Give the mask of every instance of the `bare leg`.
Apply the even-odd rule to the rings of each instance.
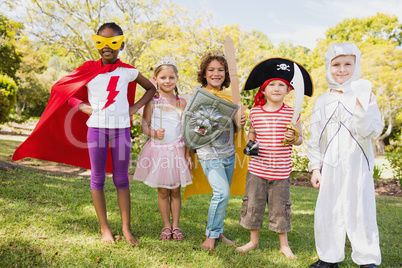
[[[101,241],[105,243],[113,243],[115,242],[108,223],[107,219],[107,215],[105,198],[104,191],[102,190],[91,190],[92,196],[93,201],[96,213],[98,217],[101,226]]]
[[[259,235],[260,229],[251,229],[250,232],[250,242],[240,247],[236,247],[235,251],[240,252],[246,252],[250,250],[254,250],[258,248],[259,244]]]
[[[173,189],[170,190],[170,200],[172,219],[172,225],[173,229],[178,228],[179,228],[179,223],[181,208],[181,196],[180,187]],[[175,230],[173,235],[175,239],[181,240],[184,239],[184,235],[178,230]]]
[[[169,198],[171,190],[170,189],[162,188],[158,188],[158,204],[164,225],[164,227],[168,227],[171,228],[170,217],[170,209],[171,211],[170,205]],[[167,235],[163,233],[161,233],[161,239],[170,239],[172,235]]]
[[[297,258],[293,253],[290,248],[287,237],[287,232],[283,232],[285,233],[278,233],[279,237],[280,245],[280,252],[286,256],[287,258],[292,259],[297,259]]]
[[[130,218],[131,207],[130,190],[131,189],[128,188],[124,189],[117,189],[117,196],[121,215],[122,223],[122,229],[123,235],[126,240],[129,244],[136,245],[140,244],[138,240],[134,238],[131,232],[130,224],[131,216]]]

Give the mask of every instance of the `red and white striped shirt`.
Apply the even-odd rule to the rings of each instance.
[[[248,170],[253,174],[262,178],[276,180],[282,180],[288,178],[292,169],[291,158],[292,149],[293,145],[282,146],[282,142],[286,129],[286,125],[290,123],[293,115],[293,108],[285,104],[283,104],[279,110],[271,112],[264,110],[262,106],[253,107],[250,112],[249,118],[252,126],[255,130],[256,134],[256,142],[259,142],[259,151],[258,156],[252,156],[248,165]]]

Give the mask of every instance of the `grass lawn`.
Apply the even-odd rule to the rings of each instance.
[[[292,213],[292,230],[288,233],[290,245],[294,253],[298,256],[298,260],[288,260],[278,252],[279,244],[277,235],[267,229],[267,217],[261,232],[259,249],[245,254],[236,253],[233,248],[217,242],[215,250],[209,252],[201,249],[200,245],[205,239],[206,218],[211,195],[201,195],[188,198],[187,202],[182,204],[181,225],[187,240],[181,241],[159,241],[159,233],[163,226],[157,204],[157,190],[138,182],[131,182],[132,212],[132,231],[141,244],[136,247],[129,246],[124,239],[116,241],[114,245],[101,243],[99,226],[91,198],[89,178],[85,176],[55,174],[30,168],[16,169],[0,169],[0,267],[189,267],[306,267],[316,260],[313,226],[314,208],[318,191],[311,188],[291,187]],[[377,216],[380,235],[383,262],[381,267],[401,267],[402,261],[401,257],[402,198],[377,196]],[[240,245],[249,241],[249,232],[238,224],[241,205],[241,196],[232,196],[229,202],[225,222],[225,235]],[[113,234],[122,236],[120,215],[117,202],[116,193],[112,180],[108,178],[105,185],[105,192],[108,209],[108,216]],[[0,140],[0,160],[8,160],[18,142]],[[351,248],[348,241],[345,248],[346,259],[340,267],[357,267],[350,258]]]

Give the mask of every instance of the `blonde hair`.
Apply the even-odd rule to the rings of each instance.
[[[154,77],[156,78],[159,74],[160,72],[169,68],[173,69],[173,70],[177,78],[178,76],[178,70],[176,66],[172,64],[161,64],[156,67],[154,71]],[[176,84],[174,91],[175,91],[176,101],[176,107],[180,109],[182,109],[181,103],[177,86]],[[155,94],[155,96],[159,97],[159,86],[157,83],[157,90]]]

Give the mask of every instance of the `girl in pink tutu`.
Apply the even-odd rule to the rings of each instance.
[[[151,187],[158,188],[158,203],[164,226],[160,235],[160,240],[168,240],[173,239],[178,241],[184,239],[184,235],[179,227],[179,221],[181,206],[181,196],[180,187],[184,187],[192,183],[190,170],[193,165],[189,152],[182,138],[181,129],[181,119],[182,113],[187,104],[185,100],[178,97],[178,91],[176,85],[178,81],[178,71],[174,62],[166,58],[158,63],[155,69],[153,78],[157,88],[157,92],[153,100],[145,105],[142,123],[142,132],[146,135],[150,137],[149,141],[145,144],[138,159],[134,176],[134,180],[142,181]],[[172,224],[170,220],[170,213],[172,216]]]

